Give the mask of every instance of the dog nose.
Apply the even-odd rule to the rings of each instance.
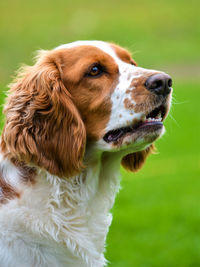
[[[145,85],[145,86],[148,90],[153,92],[158,95],[164,95],[164,96],[169,94],[171,90],[172,82],[172,80],[170,76],[166,74],[162,73],[158,74],[155,74],[151,76],[146,80]]]

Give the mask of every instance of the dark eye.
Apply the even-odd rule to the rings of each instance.
[[[95,77],[100,76],[103,72],[103,67],[102,66],[98,64],[99,65],[95,65],[90,68],[87,74],[87,76],[91,77]]]

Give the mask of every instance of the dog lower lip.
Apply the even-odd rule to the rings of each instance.
[[[143,123],[139,125],[137,129],[146,128],[144,127],[158,126],[162,127],[163,125],[164,124],[160,121],[147,121],[143,122]]]
[[[110,131],[103,137],[104,141],[108,143],[114,142],[121,138],[121,137],[127,133],[133,133],[138,130],[145,128],[150,130],[151,129],[159,128],[163,126],[163,124],[161,121],[157,121],[151,120],[153,121],[148,121],[140,122],[136,124],[133,126],[125,127]]]

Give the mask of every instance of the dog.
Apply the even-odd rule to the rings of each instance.
[[[147,157],[154,149],[153,142],[163,135],[164,131],[163,122],[169,112],[172,92],[172,78],[163,72],[138,67],[128,51],[115,44],[99,41],[79,41],[62,45],[50,51],[39,51],[37,56],[35,65],[20,68],[17,76],[10,87],[4,110],[5,116],[5,123],[2,133],[0,147],[0,267],[59,267],[63,266],[76,267],[100,267],[105,266],[107,261],[104,256],[104,248],[106,237],[112,218],[110,211],[114,203],[115,197],[120,188],[119,169],[121,164],[127,171],[136,172],[141,168]]]

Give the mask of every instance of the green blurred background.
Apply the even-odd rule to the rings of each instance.
[[[137,63],[141,66],[165,71],[173,77],[174,83],[174,95],[171,113],[166,122],[167,131],[164,137],[157,142],[158,154],[150,156],[144,168],[137,174],[126,173],[123,169],[122,189],[117,198],[113,210],[114,218],[107,241],[107,257],[112,267],[200,267],[200,156],[199,152],[200,140],[200,83],[199,79],[200,71],[200,1],[189,0],[142,0],[138,1],[130,0],[107,0],[97,1],[79,0],[73,1],[65,0],[37,0],[33,1],[23,0],[0,0],[0,74],[1,104],[4,100],[4,93],[15,71],[22,63],[31,64],[34,51],[41,48],[50,49],[61,44],[83,39],[97,39],[114,42],[126,47],[132,52]],[[3,118],[1,114],[1,129],[3,124]]]

